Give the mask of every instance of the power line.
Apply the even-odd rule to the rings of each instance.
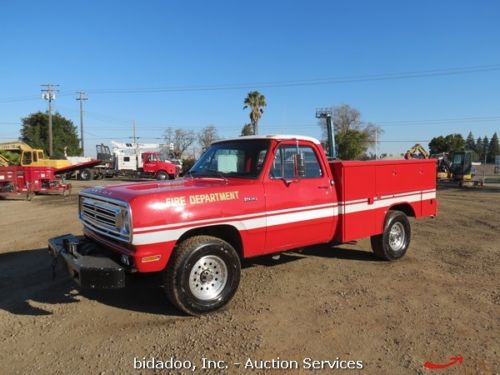
[[[432,77],[461,75],[466,74],[482,73],[500,71],[500,64],[491,64],[489,65],[483,65],[464,67],[448,68],[425,70],[365,75],[323,78],[304,80],[268,81],[258,82],[204,85],[198,86],[182,86],[139,88],[114,88],[92,89],[85,90],[87,93],[98,94],[136,94],[157,93],[180,92],[214,91],[229,90],[249,89],[257,87],[264,88],[294,87],[324,85],[328,85],[377,81],[397,80]],[[9,103],[19,101],[37,100],[35,96],[21,96],[19,97],[10,97],[0,98],[0,103]],[[62,92],[60,96],[67,96],[72,95],[75,90]]]
[[[488,65],[454,68],[437,69],[407,72],[378,74],[330,78],[323,78],[307,80],[271,81],[266,82],[244,83],[198,86],[156,87],[158,88],[124,88],[90,89],[86,91],[96,94],[107,94],[111,93],[116,94],[145,93],[178,92],[207,91],[246,89],[258,87],[261,88],[284,87],[308,86],[349,83],[404,79],[456,75],[496,71],[500,71],[500,64]]]

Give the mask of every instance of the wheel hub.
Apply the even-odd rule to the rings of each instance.
[[[193,266],[190,272],[189,284],[189,288],[193,296],[201,300],[212,300],[218,298],[227,283],[228,275],[227,267],[224,261],[220,257],[213,255],[207,255],[200,258]]]
[[[392,250],[396,251],[400,250],[404,247],[405,241],[405,230],[403,226],[400,222],[396,222],[391,228],[391,229],[389,233],[389,244]]]
[[[209,270],[204,270],[200,275],[200,281],[204,284],[208,282],[211,282],[214,278],[214,277],[213,273]]]

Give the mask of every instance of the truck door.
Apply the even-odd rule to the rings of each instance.
[[[317,154],[317,148],[308,142],[287,141],[279,144],[276,148],[269,172],[264,181],[267,219],[266,244],[265,249],[267,253],[302,246],[331,241],[337,220],[336,195],[324,162],[324,158]]]
[[[142,161],[142,167],[144,172],[149,173],[153,173],[157,170],[156,166],[157,162],[156,163],[155,155],[151,153],[144,153],[141,155]]]

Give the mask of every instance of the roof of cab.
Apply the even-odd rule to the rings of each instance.
[[[300,135],[291,135],[279,134],[277,135],[261,135],[241,136],[236,138],[226,139],[220,140],[212,143],[217,143],[229,141],[243,140],[258,139],[264,139],[287,140],[297,140],[308,141],[312,142],[316,144],[321,144],[316,138]]]

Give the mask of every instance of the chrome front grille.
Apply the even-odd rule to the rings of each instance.
[[[110,200],[103,197],[98,197],[81,194],[80,196],[79,213],[80,219],[86,227],[98,233],[111,238],[123,241],[130,242],[130,215],[128,203],[115,200]]]

